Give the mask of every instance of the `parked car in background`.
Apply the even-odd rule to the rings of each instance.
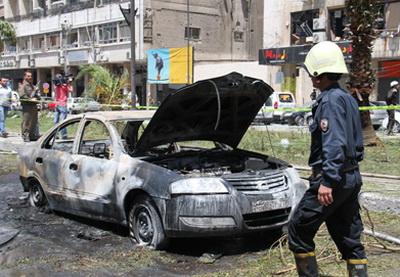
[[[374,129],[376,130],[380,128],[381,127],[384,120],[388,115],[387,112],[387,110],[383,109],[377,109],[375,110],[369,110],[370,114],[371,121]],[[370,101],[370,106],[372,107],[387,106],[386,102],[384,101]]]
[[[12,97],[11,110],[21,110],[22,108],[18,92],[14,91],[12,91]]]
[[[272,94],[266,101],[256,116],[255,120],[256,122],[267,123],[277,122],[278,123],[286,122],[293,112],[291,111],[280,111],[277,109],[292,109],[296,107],[296,102],[294,97],[291,92],[273,92]]]
[[[68,98],[67,103],[67,109],[70,114],[85,112],[92,111],[99,111],[100,109],[100,104],[96,101],[94,99],[90,98],[76,97],[78,98]]]
[[[288,118],[288,124],[290,125],[294,125],[301,126],[305,124],[310,125],[312,122],[312,115],[311,111],[294,111]],[[300,106],[300,109],[311,109],[314,104],[315,104],[315,101],[310,101]]]
[[[399,133],[400,131],[400,112],[399,110],[395,110],[395,121],[393,129],[394,134],[395,133]],[[385,116],[387,117],[383,120],[382,124],[382,128],[384,129],[387,129],[388,119],[388,115]]]
[[[54,126],[36,142],[24,144],[18,153],[18,166],[20,178],[25,191],[29,191],[30,202],[37,207],[47,206],[51,209],[90,218],[117,223],[128,227],[131,239],[136,244],[157,249],[166,248],[171,237],[197,237],[232,236],[280,229],[287,224],[307,187],[293,167],[278,158],[237,148],[241,140],[260,108],[272,92],[272,88],[260,80],[244,77],[236,72],[225,76],[197,82],[169,94],[156,111],[117,111],[89,113],[73,116]],[[62,139],[57,135],[63,127],[67,129],[68,139]]]

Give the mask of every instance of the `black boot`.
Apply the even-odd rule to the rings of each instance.
[[[314,277],[318,276],[318,268],[317,263],[314,252],[311,252],[307,253],[294,253],[296,264],[297,269],[299,277]]]
[[[349,277],[366,277],[368,276],[367,269],[367,259],[348,259],[347,262],[347,266]]]

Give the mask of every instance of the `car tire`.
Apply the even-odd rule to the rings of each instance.
[[[300,126],[304,125],[304,117],[300,115],[299,115],[295,117],[294,120],[295,125]]]
[[[307,125],[310,126],[313,122],[314,121],[312,116],[311,116],[307,118]]]
[[[155,207],[154,203],[149,196],[145,195],[140,195],[134,199],[133,204],[129,212],[128,219],[129,234],[133,242],[139,246],[143,246],[151,248],[157,250],[164,249],[168,246],[169,242],[169,238],[165,234],[165,233],[161,219]]]
[[[39,183],[36,182],[31,185],[29,193],[29,199],[32,206],[35,206],[39,208],[47,205],[47,200],[43,190]]]
[[[397,121],[394,122],[393,131],[395,133],[399,133],[400,131],[400,123]]]

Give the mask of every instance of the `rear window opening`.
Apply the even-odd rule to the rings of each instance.
[[[293,102],[293,98],[291,94],[279,94],[279,98],[280,102],[284,102],[289,103]]]

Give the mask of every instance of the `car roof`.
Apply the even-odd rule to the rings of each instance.
[[[77,115],[70,117],[71,119],[76,118],[87,117],[85,118],[96,119],[106,121],[122,121],[126,120],[131,121],[141,121],[150,120],[153,116],[155,112],[154,110],[129,110],[125,111],[107,111],[93,112],[89,112]]]

